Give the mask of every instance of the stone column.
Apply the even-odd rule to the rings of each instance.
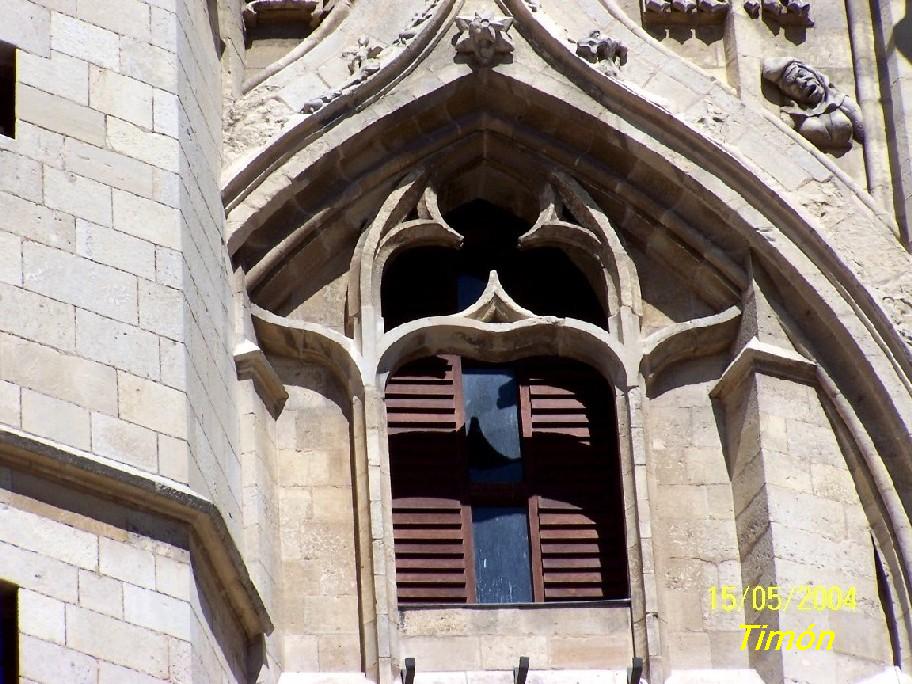
[[[833,650],[756,649],[756,630],[747,644],[749,663],[766,682],[801,682],[809,684],[859,680],[875,673],[889,660],[887,630],[879,604],[869,527],[833,426],[829,422],[818,390],[816,364],[795,349],[771,300],[772,288],[763,273],[756,272],[744,296],[743,320],[734,359],[711,394],[725,415],[727,460],[731,480],[742,569],[742,589],[749,589],[744,605],[746,624],[764,625],[766,630],[794,631],[796,636],[812,627],[816,637],[823,629],[835,632]],[[856,588],[856,610],[798,610],[808,586]],[[754,605],[750,594],[755,586],[780,588],[780,610],[763,609],[763,600]]]

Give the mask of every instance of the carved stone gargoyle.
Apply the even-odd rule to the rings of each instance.
[[[762,73],[763,78],[775,84],[781,92],[796,103],[794,107],[782,107],[781,111],[789,116],[795,130],[817,147],[826,150],[844,150],[850,148],[853,137],[860,142],[864,140],[864,128],[860,108],[852,99],[837,90],[828,77],[816,69],[794,58],[772,58],[764,61]]]
[[[603,71],[612,75],[617,73],[616,65],[622,65],[626,63],[628,50],[626,46],[619,41],[602,34],[600,30],[592,30],[588,36],[577,41],[576,53],[585,60],[595,65]]]
[[[473,17],[464,16],[456,18],[455,22],[459,33],[455,45],[457,53],[471,56],[479,66],[489,66],[500,56],[511,54],[514,48],[512,41],[507,32],[512,25],[513,21],[512,17],[496,17],[489,13],[476,13]],[[463,34],[462,38],[458,37]]]

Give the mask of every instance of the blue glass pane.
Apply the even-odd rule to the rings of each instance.
[[[510,369],[489,367],[473,368],[463,368],[463,388],[466,428],[466,446],[468,451],[470,480],[474,482],[516,482],[522,480],[522,472],[518,415],[518,389],[514,373]]]
[[[530,549],[526,508],[514,507],[472,507],[476,586],[476,600],[480,603],[519,603],[532,601],[532,584],[530,566]]]
[[[457,278],[457,306],[460,311],[477,301],[480,296],[483,292],[487,283],[486,279],[476,275],[462,273]]]

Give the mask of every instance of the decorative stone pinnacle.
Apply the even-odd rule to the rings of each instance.
[[[511,54],[514,49],[513,43],[507,33],[513,22],[511,17],[494,16],[488,12],[480,13],[476,12],[473,18],[465,16],[456,18],[456,26],[460,34],[466,34],[456,42],[456,50],[458,54],[466,54],[472,56],[477,64],[481,66],[490,66],[499,56]]]

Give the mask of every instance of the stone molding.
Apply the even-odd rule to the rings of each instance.
[[[807,384],[812,384],[816,382],[818,368],[816,363],[796,352],[765,342],[753,337],[742,348],[710,392],[710,398],[728,401],[745,380],[753,373],[758,372]]]
[[[280,378],[260,347],[253,341],[245,339],[234,348],[234,357],[238,378],[242,380],[248,379],[253,381],[257,392],[272,415],[280,413],[289,396]]]
[[[273,624],[266,608],[247,570],[243,557],[234,542],[219,510],[214,503],[182,485],[97,455],[70,449],[4,426],[0,431],[0,462],[16,470],[27,470],[40,476],[69,486],[76,485],[101,498],[115,501],[121,505],[145,510],[178,520],[188,525],[199,542],[212,569],[217,583],[237,615],[249,640],[272,632]]]
[[[692,359],[721,352],[728,348],[737,334],[741,313],[739,307],[733,306],[718,314],[668,326],[654,333],[643,340],[644,351],[640,366],[640,370],[648,384],[672,364],[686,358]]]

